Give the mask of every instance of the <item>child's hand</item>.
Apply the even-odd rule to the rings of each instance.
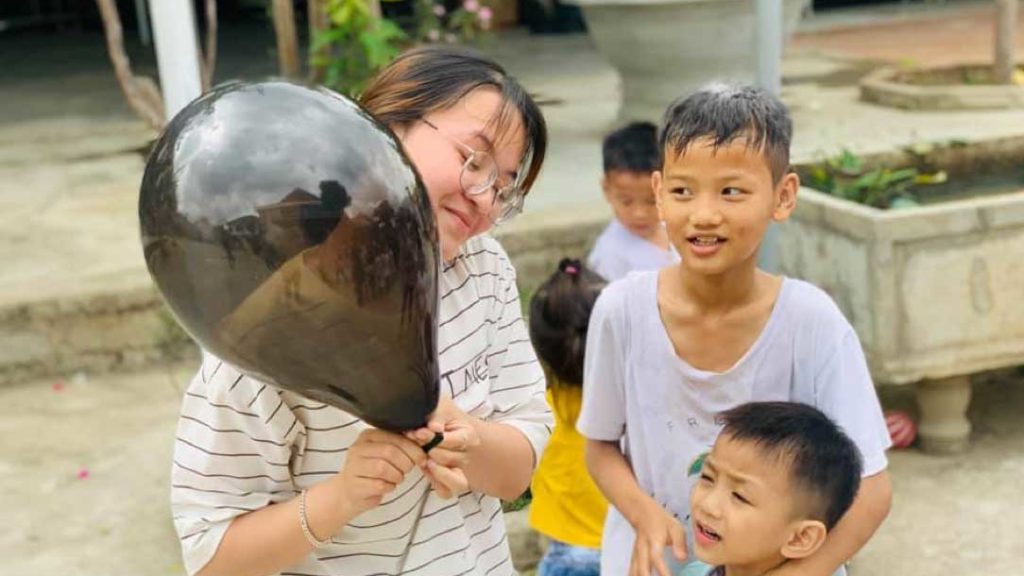
[[[651,576],[652,570],[656,570],[659,576],[672,576],[664,560],[663,551],[666,546],[671,546],[674,555],[680,562],[686,558],[685,532],[683,525],[667,511],[652,501],[633,524],[636,535],[630,568],[630,576]]]
[[[332,479],[338,486],[339,505],[353,517],[379,505],[385,495],[394,490],[414,467],[426,468],[427,457],[418,444],[398,434],[375,429],[368,429],[361,433],[348,451],[344,466]]]

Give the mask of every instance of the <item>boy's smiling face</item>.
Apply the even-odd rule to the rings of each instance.
[[[825,528],[822,522],[807,519],[804,509],[804,499],[810,496],[800,491],[791,479],[788,458],[769,455],[753,442],[736,440],[723,433],[718,439],[703,465],[700,478],[691,495],[692,528],[698,559],[711,565],[728,567],[730,575],[760,575],[776,567],[787,559],[807,556],[817,550],[825,538]]]
[[[683,266],[692,271],[708,275],[716,275],[728,272],[745,263],[755,267],[758,250],[769,224],[773,221],[784,221],[794,209],[799,182],[795,174],[785,174],[778,183],[774,183],[770,168],[762,150],[748,146],[747,139],[740,137],[715,149],[711,138],[702,138],[694,141],[680,155],[667,148],[662,171],[653,173],[653,180],[659,212],[666,224],[671,242],[682,257]]]

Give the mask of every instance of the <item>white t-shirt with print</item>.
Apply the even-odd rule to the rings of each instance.
[[[240,514],[293,498],[300,491],[327,479],[343,467],[346,451],[368,424],[344,411],[265,384],[205,352],[202,365],[186,392],[178,425],[172,472],[172,509],[187,571],[193,575],[211,559],[231,521]],[[438,345],[442,394],[450,396],[461,409],[477,417],[514,426],[525,434],[538,456],[550,435],[553,418],[545,400],[545,381],[522,319],[514,269],[500,245],[488,236],[471,239],[454,261],[446,265],[440,279]],[[499,499],[470,491],[448,501],[439,498],[416,468],[381,505],[360,515],[333,537],[330,545],[314,552],[281,574],[366,576],[407,574],[419,576],[514,575]]]
[[[617,219],[613,219],[598,238],[587,259],[588,266],[607,280],[612,281],[622,278],[632,271],[640,271],[657,270],[679,262],[679,256],[671,246],[667,249],[662,249],[649,241],[634,234],[624,227]]]
[[[620,442],[640,487],[689,527],[689,495],[698,475],[694,462],[710,450],[721,428],[716,414],[748,401],[795,401],[815,406],[836,422],[854,440],[863,457],[865,477],[877,474],[888,466],[885,451],[890,445],[889,435],[857,335],[830,298],[822,290],[806,282],[785,278],[766,327],[745,355],[728,371],[717,373],[695,369],[677,355],[662,322],[657,305],[657,272],[635,273],[606,287],[594,308],[588,332],[583,408],[576,427],[586,438]],[[633,528],[615,508],[610,506],[602,540],[602,574],[627,574],[634,541]],[[693,550],[692,530],[687,529],[688,550]]]

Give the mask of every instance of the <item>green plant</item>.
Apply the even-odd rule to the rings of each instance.
[[[477,42],[485,38],[491,25],[492,9],[476,0],[465,0],[459,8],[448,12],[439,0],[414,0],[414,17],[405,30],[394,21],[374,14],[369,0],[327,0],[324,8],[330,25],[314,37],[310,50],[314,67],[324,70],[324,85],[354,98],[359,96],[370,79],[402,51],[415,43],[444,42]]]
[[[878,208],[904,207],[918,205],[917,200],[911,189],[914,185],[923,185],[939,183],[945,181],[945,173],[922,174],[917,168],[898,168],[880,167],[868,170],[864,166],[860,157],[844,148],[839,154],[809,167],[803,176],[810,186],[835,196]]]
[[[369,79],[397,56],[408,41],[408,35],[392,21],[375,16],[371,11],[369,0],[327,0],[325,10],[330,25],[313,39],[311,53],[318,54],[314,58],[314,65],[324,69],[324,85],[354,98],[361,93]]]
[[[504,512],[514,512],[527,507],[532,500],[532,494],[529,488],[514,501],[503,501],[502,506]]]
[[[422,42],[475,42],[484,39],[491,26],[493,14],[492,9],[478,0],[464,0],[460,7],[449,12],[442,3],[435,0],[415,0],[416,38]]]

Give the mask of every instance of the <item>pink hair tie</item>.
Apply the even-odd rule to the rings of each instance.
[[[573,275],[577,274],[579,270],[576,266],[572,265],[569,265],[565,267],[565,272],[568,274]]]

